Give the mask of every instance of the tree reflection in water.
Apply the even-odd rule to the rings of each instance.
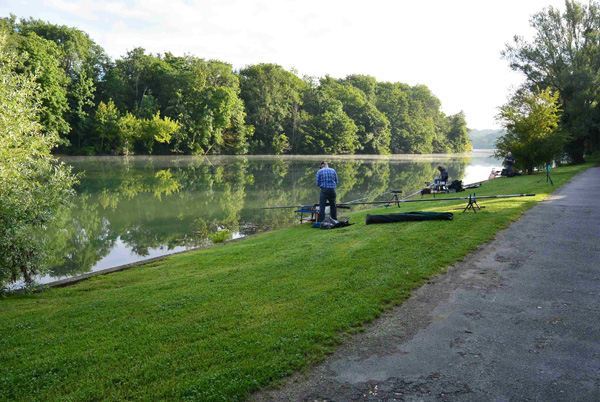
[[[56,253],[50,259],[49,276],[45,279],[72,276],[98,269],[99,263],[118,247],[124,247],[127,251],[115,266],[131,262],[126,255],[140,257],[167,254],[177,249],[208,245],[215,239],[243,236],[257,232],[291,226],[294,216],[293,209],[260,210],[261,207],[313,204],[318,201],[318,192],[314,182],[316,172],[323,157],[229,156],[199,157],[133,157],[127,158],[107,157],[63,158],[78,172],[85,172],[77,189],[78,195],[75,208],[61,212],[58,224],[42,233],[51,242]],[[436,176],[436,166],[441,163],[446,166],[452,178],[463,178],[471,158],[446,156],[406,157],[391,156],[374,158],[328,157],[329,165],[337,170],[339,178],[338,201],[348,201],[368,197],[367,200],[385,199],[377,196],[390,190],[402,189],[406,195],[416,191]]]

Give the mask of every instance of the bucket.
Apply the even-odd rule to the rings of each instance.
[[[327,206],[325,208],[325,215],[323,219],[318,219],[320,218],[319,213],[319,212],[317,212],[317,217],[317,221],[321,221],[330,216],[330,208],[331,207]],[[318,211],[319,211],[319,207],[317,207],[317,211]]]

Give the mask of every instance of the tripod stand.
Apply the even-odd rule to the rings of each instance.
[[[550,176],[550,165],[547,165],[546,168],[546,174],[545,178],[547,183],[549,181],[553,186],[553,182]],[[543,180],[543,176],[541,179],[537,181],[537,183],[541,182]]]
[[[400,201],[398,196],[399,195],[397,194],[402,192],[402,190],[392,190],[391,192],[394,194],[391,200],[384,206],[386,207],[388,207],[392,204],[390,203],[395,203],[400,209]]]
[[[475,213],[476,213],[476,208],[480,210],[483,208],[479,206],[476,201],[475,193],[471,194],[473,195],[469,194],[469,201],[467,207],[464,208],[463,213],[470,209],[471,210]]]

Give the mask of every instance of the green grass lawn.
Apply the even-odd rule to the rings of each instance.
[[[307,224],[176,256],[121,272],[92,278],[69,287],[52,289],[32,295],[13,295],[0,300],[0,400],[176,400],[221,401],[242,400],[258,388],[275,383],[284,376],[324,358],[345,334],[360,330],[362,325],[378,317],[382,311],[400,303],[425,281],[460,260],[572,177],[590,165],[552,169],[553,187],[538,175],[494,180],[473,191],[480,195],[536,193],[536,197],[527,197],[479,201],[487,207],[476,214],[452,209],[466,205],[466,201],[406,203],[400,208],[381,208],[349,214],[354,225],[336,230],[316,230]],[[365,225],[366,214],[414,211],[454,211],[454,220]],[[451,196],[468,196],[468,191]]]

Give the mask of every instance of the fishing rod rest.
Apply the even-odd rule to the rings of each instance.
[[[469,200],[468,204],[463,211],[463,213],[470,209],[472,209],[475,214],[476,212],[475,207],[481,210],[481,207],[477,204],[476,199],[476,195],[475,193],[471,194],[473,195],[469,194]]]

